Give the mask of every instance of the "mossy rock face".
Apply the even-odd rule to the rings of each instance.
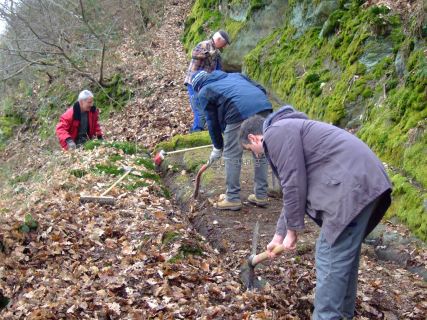
[[[360,138],[367,143],[380,158],[402,173],[408,184],[398,199],[392,211],[420,237],[425,239],[425,227],[412,223],[421,215],[426,216],[426,209],[415,198],[415,194],[421,199],[423,190],[427,190],[427,139],[426,134],[427,104],[427,79],[426,38],[417,33],[408,34],[398,14],[385,7],[367,6],[357,0],[327,1],[283,1],[283,22],[256,41],[254,48],[241,54],[243,61],[243,71],[264,86],[281,100],[308,114],[310,118],[317,119],[355,131]],[[276,1],[272,1],[240,21],[239,30],[235,37],[236,42],[255,33],[248,28],[252,17],[259,17]],[[203,30],[211,28],[226,28],[230,16],[219,9],[219,1],[210,3],[209,8],[215,10],[215,20],[205,20]],[[202,1],[196,1],[193,10],[202,18],[207,6],[201,6]],[[221,1],[221,8],[238,3],[248,5],[248,1]],[[192,30],[186,28],[186,39],[193,37]],[[416,209],[405,209],[404,204]]]
[[[391,208],[387,211],[386,216],[388,218],[395,216],[401,221],[405,223],[414,233],[418,237],[427,243],[427,216],[425,202],[427,199],[427,193],[416,188],[408,181],[408,179],[399,174],[391,174],[391,178],[393,185],[393,200]]]
[[[275,28],[279,27],[283,22],[285,18],[285,11],[288,6],[287,1],[277,0],[255,0],[233,1],[212,1],[196,0],[189,16],[186,21],[183,39],[184,45],[188,53],[201,41],[205,40],[220,28],[226,30],[229,34],[232,40],[231,45],[226,48],[222,55],[224,69],[232,71],[240,71],[242,67],[243,56],[256,46],[257,42],[269,34]]]
[[[199,132],[195,132],[190,134],[184,135],[176,135],[170,140],[159,143],[154,149],[156,151],[164,150],[165,151],[171,151],[181,149],[201,146],[208,145],[212,143],[208,132],[206,131]]]

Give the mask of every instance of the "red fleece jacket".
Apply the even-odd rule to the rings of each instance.
[[[68,108],[65,113],[61,115],[60,120],[56,128],[56,134],[59,140],[61,147],[66,150],[69,148],[66,142],[66,139],[70,138],[74,141],[76,141],[78,134],[80,124],[81,114],[80,104],[76,102],[73,107]],[[98,120],[99,116],[99,111],[94,105],[88,113],[88,124],[89,128],[88,133],[89,138],[91,139],[95,137],[102,137],[102,131],[99,124]]]

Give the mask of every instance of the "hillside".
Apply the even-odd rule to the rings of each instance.
[[[315,280],[314,245],[319,230],[308,220],[299,248],[257,269],[257,275],[269,282],[263,289],[248,292],[238,274],[250,251],[253,226],[261,221],[259,252],[270,241],[282,203],[280,198],[272,194],[268,211],[245,204],[240,213],[218,212],[209,203],[223,191],[224,169],[220,164],[203,176],[200,200],[194,204],[191,199],[196,172],[209,156],[209,148],[168,157],[159,171],[152,163],[153,152],[160,149],[171,150],[211,143],[207,133],[188,134],[192,115],[183,81],[188,64],[188,52],[195,43],[220,26],[229,30],[234,43],[223,52],[228,70],[243,70],[266,86],[276,107],[283,100],[293,104],[313,117],[337,124],[355,132],[379,153],[390,169],[395,189],[393,210],[362,250],[356,319],[424,319],[427,309],[425,288],[427,276],[425,185],[425,105],[423,101],[425,86],[425,36],[406,36],[397,15],[401,7],[374,9],[372,1],[360,7],[357,1],[315,1],[311,7],[307,1],[204,1],[166,0],[147,2],[157,9],[154,18],[138,36],[131,32],[122,38],[107,61],[104,86],[99,86],[83,76],[61,70],[50,79],[44,69],[33,71],[37,81],[25,74],[4,88],[0,114],[0,319],[309,319],[313,306]],[[61,151],[53,131],[58,117],[75,99],[82,87],[92,88],[100,112],[105,141],[92,141],[74,152]],[[110,193],[117,199],[114,205],[80,204],[79,195],[99,195],[123,174],[125,165],[133,168],[132,173]],[[393,24],[391,34],[374,37],[366,29],[373,14]],[[376,55],[363,49],[366,39],[394,47]],[[290,24],[290,12],[300,12],[302,21],[313,24],[296,27]],[[250,172],[244,168],[242,190],[245,197],[250,191]],[[358,61],[363,54],[377,62],[371,68]],[[404,57],[402,75],[394,69],[399,56]],[[355,59],[350,62],[342,55],[351,51]],[[326,12],[318,8],[323,2],[331,6]],[[399,117],[390,119],[396,110],[402,113]],[[321,10],[322,17],[312,17]]]

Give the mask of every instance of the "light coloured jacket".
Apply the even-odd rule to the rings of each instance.
[[[369,204],[378,198],[380,199],[368,225],[365,236],[377,225],[390,205],[391,183],[381,162],[365,143],[346,131],[332,125],[317,121],[309,120],[304,113],[297,112],[289,106],[283,108],[269,116],[266,120],[264,126],[264,147],[266,156],[269,160],[273,170],[280,180],[283,192],[283,209],[277,224],[276,232],[284,237],[287,229],[294,230],[300,230],[304,228],[304,214],[306,213],[322,227],[326,239],[331,246],[349,223]]]

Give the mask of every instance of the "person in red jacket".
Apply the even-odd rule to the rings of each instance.
[[[78,101],[63,114],[61,115],[60,120],[56,128],[56,134],[59,140],[61,147],[66,150],[74,149],[88,140],[95,138],[102,139],[102,132],[98,121],[99,115],[99,111],[93,104],[93,95],[91,91],[87,90],[83,90],[78,97]]]

